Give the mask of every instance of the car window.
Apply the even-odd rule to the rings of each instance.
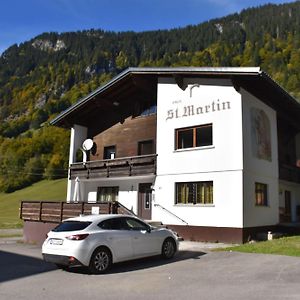
[[[52,231],[57,232],[71,231],[75,231],[82,230],[88,227],[92,222],[72,221],[65,221],[53,229]]]
[[[127,225],[124,221],[124,218],[111,218],[113,219],[108,219],[101,222],[97,225],[102,229],[109,230],[126,230],[128,229]]]
[[[126,218],[126,223],[130,231],[131,230],[147,230],[148,228],[146,224],[142,222],[139,221],[139,220],[131,218]]]

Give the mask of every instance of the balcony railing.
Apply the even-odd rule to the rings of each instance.
[[[279,179],[288,181],[293,182],[300,183],[300,168],[298,167],[285,164],[283,164],[281,163],[279,167]]]
[[[96,178],[115,177],[125,177],[156,174],[156,162],[157,154],[153,154],[151,155],[146,155],[130,157],[112,159],[106,160],[88,161],[84,163],[75,163],[70,166],[70,179],[74,179],[78,177],[82,179]]]
[[[92,213],[92,209],[97,206],[100,214],[118,214],[135,215],[133,212],[118,202],[86,203],[88,202],[72,203],[48,201],[22,201],[20,207],[20,218],[25,221],[43,222],[52,223],[59,223],[68,218],[75,217],[84,214],[88,215]]]

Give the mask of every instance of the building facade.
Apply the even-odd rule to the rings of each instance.
[[[200,240],[241,242],[253,237],[257,231],[270,230],[281,222],[300,222],[300,178],[299,174],[300,144],[300,105],[265,73],[258,68],[129,68],[107,84],[92,93],[54,119],[51,124],[71,128],[69,180],[67,202],[85,201],[90,202],[117,201],[144,219],[160,221],[179,232],[185,239]],[[92,140],[92,147],[86,148],[83,143],[87,140]]]

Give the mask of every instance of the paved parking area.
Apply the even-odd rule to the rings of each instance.
[[[58,270],[53,265],[43,262],[41,258],[40,248],[34,245],[27,245],[14,242],[0,242],[0,299],[70,299],[131,299],[186,299],[223,299],[263,300],[273,299],[300,299],[300,259],[294,257],[226,252],[211,252],[211,248],[217,244],[206,244],[190,242],[182,242],[180,251],[174,259],[166,261],[158,257],[123,263],[115,265],[109,274],[101,275],[91,275],[83,268],[74,268],[69,271]]]

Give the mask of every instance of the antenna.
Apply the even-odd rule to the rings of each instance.
[[[82,147],[83,148],[80,148],[83,154],[83,163],[86,163],[87,159],[87,152],[93,148],[94,143],[92,139],[87,139],[83,142]]]
[[[94,144],[92,139],[87,139],[83,142],[82,146],[83,150],[88,151],[92,149],[93,145]]]

